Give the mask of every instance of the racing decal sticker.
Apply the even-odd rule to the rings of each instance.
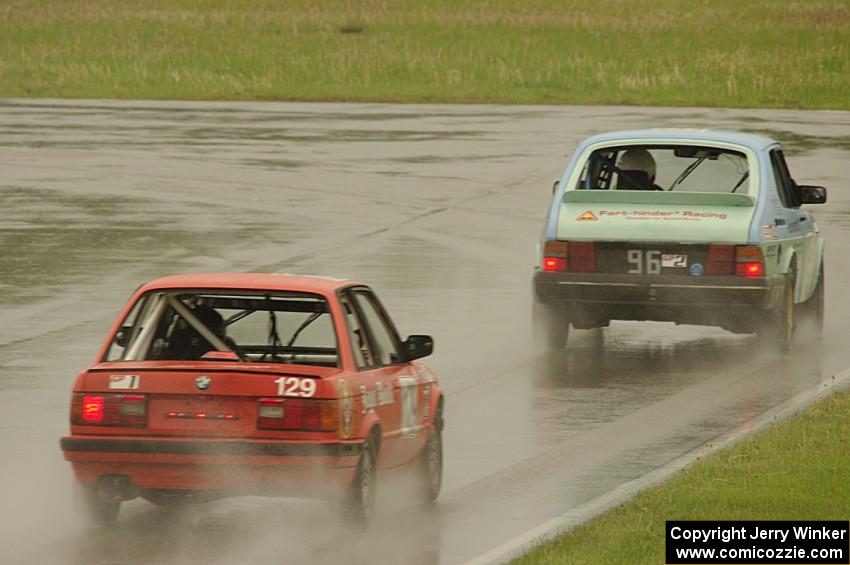
[[[776,225],[761,225],[761,235],[764,240],[777,240],[780,236],[778,228]]]
[[[400,376],[398,379],[401,392],[401,433],[403,437],[410,437],[415,436],[418,430],[417,426],[418,404],[417,378],[410,376]]]
[[[412,368],[423,383],[429,383],[436,382],[436,376],[427,365],[421,364],[417,364],[415,365],[411,365],[411,369]]]
[[[392,388],[384,388],[382,382],[377,382],[376,385],[377,400],[379,406],[383,406],[390,405],[394,403],[393,392]]]
[[[281,377],[272,381],[277,384],[277,396],[289,396],[312,397],[316,393],[317,387],[316,381],[312,379],[303,379],[295,377]]]
[[[597,219],[596,215],[592,212],[593,211],[588,210],[576,217],[576,221],[596,221]]]
[[[364,414],[371,410],[375,408],[377,404],[377,390],[367,391],[366,385],[360,385],[361,401],[361,413]]]
[[[677,268],[682,267],[682,268],[687,266],[687,255],[675,254],[663,254],[661,258],[661,266],[665,268]]]
[[[430,384],[425,384],[423,387],[423,405],[422,409],[423,415],[423,420],[428,418],[430,415],[430,402],[431,388]]]
[[[704,219],[710,219],[725,220],[729,217],[726,212],[683,210],[600,210],[599,215],[609,217],[622,217],[629,220],[659,220],[700,221]]]
[[[109,389],[139,389],[140,379],[139,375],[109,375]]]
[[[343,439],[347,439],[351,436],[353,420],[353,400],[351,386],[344,380],[340,380],[337,384],[341,415],[340,424],[340,434]]]

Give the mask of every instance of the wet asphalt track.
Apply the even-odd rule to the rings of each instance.
[[[0,409],[0,563],[460,563],[662,465],[728,431],[747,427],[759,414],[849,365],[846,281],[850,267],[850,197],[847,192],[850,113],[582,107],[419,106],[312,104],[41,102],[0,100]],[[381,513],[372,532],[343,530],[321,502],[251,497],[221,501],[174,512],[139,501],[127,504],[112,529],[87,529],[72,512],[70,468],[61,457],[57,439],[66,431],[68,393],[75,373],[89,363],[117,311],[138,283],[169,272],[247,270],[324,274],[362,279],[376,287],[403,333],[432,333],[437,351],[430,361],[447,393],[445,490],[434,510],[422,511],[404,501],[402,484],[384,485]],[[564,354],[535,354],[530,339],[530,281],[534,250],[553,180],[561,175],[567,153],[585,136],[609,129],[670,126],[742,129],[765,133],[787,142],[791,169],[798,181],[829,187],[829,204],[814,209],[827,242],[827,318],[823,350],[787,359],[756,350],[754,339],[716,329],[664,324],[616,323],[605,332],[577,332]]]

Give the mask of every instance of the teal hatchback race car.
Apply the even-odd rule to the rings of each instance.
[[[594,136],[581,143],[555,187],[533,277],[533,320],[537,339],[553,350],[565,347],[570,327],[588,329],[608,326],[611,320],[647,320],[718,326],[737,333],[755,333],[787,350],[801,325],[817,333],[822,327],[824,300],[824,243],[812,214],[801,205],[825,203],[826,188],[797,184],[791,176],[779,142],[765,137],[746,133],[698,130],[643,130],[613,132]]]

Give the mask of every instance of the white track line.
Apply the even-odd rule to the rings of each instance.
[[[798,412],[813,402],[844,388],[850,387],[850,367],[766,411],[755,418],[752,426],[744,430],[737,429],[722,435],[708,443],[693,450],[643,476],[623,484],[609,492],[551,519],[528,531],[498,546],[467,561],[462,565],[488,565],[504,563],[526,552],[533,547],[553,538],[627,501],[639,492],[663,482],[679,471],[706,456],[729,446],[742,439]]]

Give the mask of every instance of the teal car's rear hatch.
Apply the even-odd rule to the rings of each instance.
[[[573,190],[565,192],[559,213],[556,234],[557,240],[605,242],[665,242],[679,244],[709,244],[713,243],[748,244],[750,228],[755,208],[753,198],[745,194],[651,191]]]

